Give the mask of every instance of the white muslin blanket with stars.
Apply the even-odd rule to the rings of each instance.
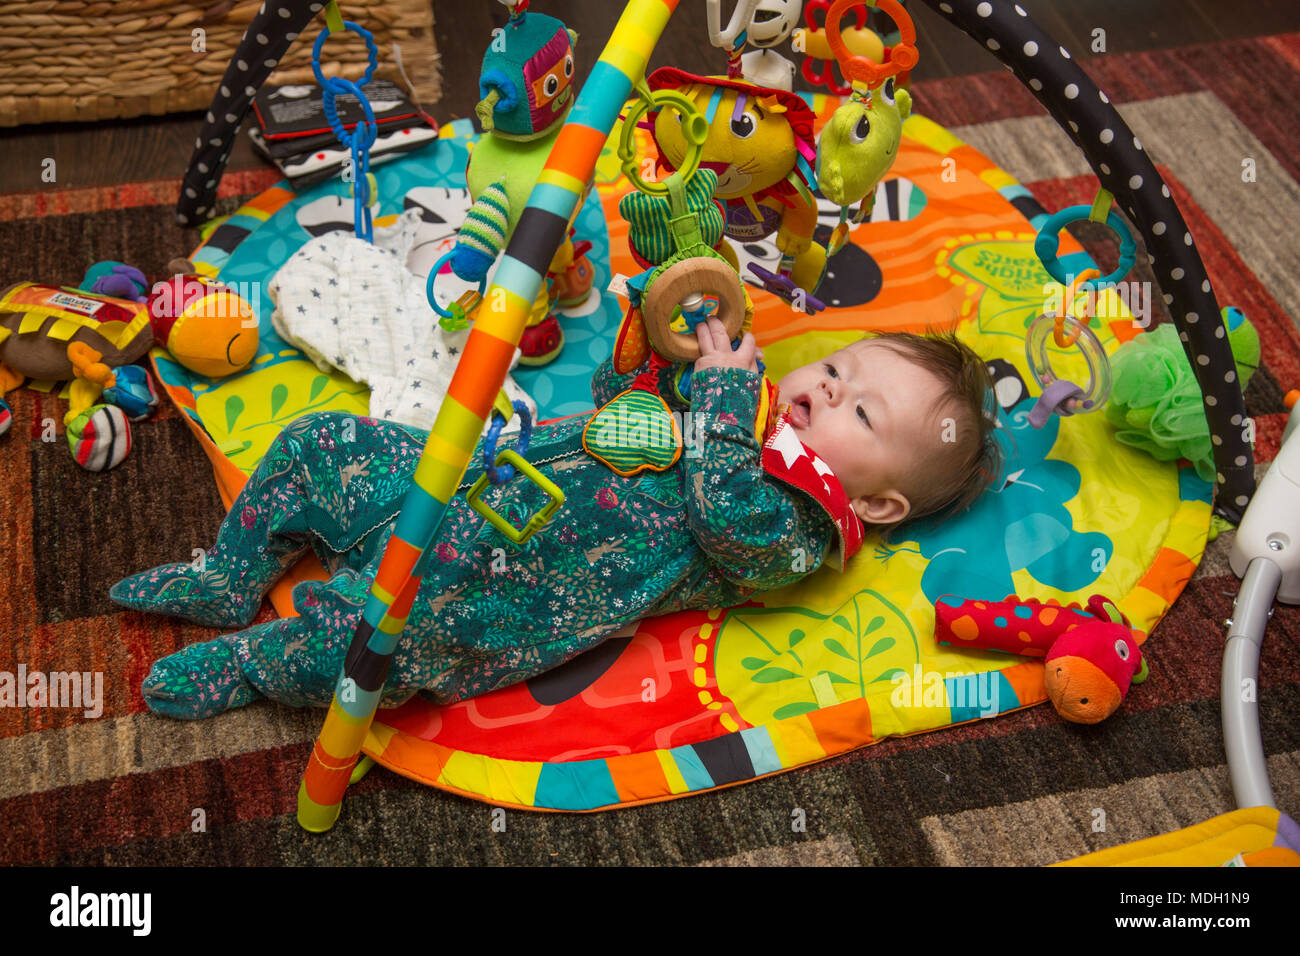
[[[409,210],[389,228],[375,228],[373,246],[349,232],[331,231],[308,241],[281,267],[269,284],[268,292],[275,305],[271,321],[279,336],[303,351],[320,369],[338,368],[357,382],[370,386],[370,415],[427,430],[431,429],[470,331],[444,331],[427,300],[425,280],[407,269],[407,257],[419,242],[422,225],[418,210]],[[523,400],[536,421],[536,404],[508,374],[503,387],[511,400]],[[518,428],[519,416],[513,416],[506,431]]]

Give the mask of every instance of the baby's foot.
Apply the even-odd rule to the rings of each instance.
[[[152,711],[163,716],[193,720],[206,718],[247,704],[263,696],[245,679],[231,646],[224,639],[192,645],[155,662],[144,682],[142,692],[145,702]]]
[[[226,629],[240,629],[246,627],[256,615],[261,603],[261,594],[249,595],[232,588],[229,573],[222,571],[211,570],[199,571],[192,564],[176,563],[159,566],[130,576],[120,581],[110,589],[110,598],[117,603],[132,609],[176,616],[202,625]]]

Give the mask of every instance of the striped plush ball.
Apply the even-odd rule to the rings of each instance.
[[[113,468],[124,460],[131,448],[131,438],[129,424],[122,409],[111,405],[96,405],[76,417],[67,427],[67,437],[73,456],[79,465],[89,471],[103,471]]]

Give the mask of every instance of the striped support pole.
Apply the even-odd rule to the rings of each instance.
[[[568,222],[584,194],[604,144],[679,0],[630,0],[587,79],[535,185],[480,308],[438,416],[424,448],[395,529],[382,558],[361,622],[355,630],[334,696],[298,791],[298,822],[310,832],[330,830],[339,813],[342,799],[379,701],[391,659],[424,574],[429,548],[472,457],[551,261],[565,235]]]

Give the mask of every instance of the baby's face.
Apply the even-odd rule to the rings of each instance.
[[[936,377],[892,348],[869,340],[852,343],[817,362],[794,370],[780,380],[778,401],[789,405],[788,415],[798,437],[834,470],[861,519],[873,523],[886,523],[904,518],[911,505],[899,488],[902,477],[911,473],[927,451],[940,442],[937,410],[944,388]]]

